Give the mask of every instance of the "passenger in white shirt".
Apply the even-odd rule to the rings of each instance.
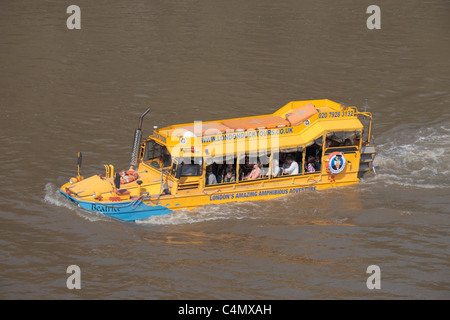
[[[277,177],[280,173],[280,169],[278,159],[273,159],[272,162],[272,177]]]
[[[291,156],[287,156],[284,164],[283,165],[283,172],[285,175],[290,174],[298,174],[299,172],[299,168],[298,164]]]

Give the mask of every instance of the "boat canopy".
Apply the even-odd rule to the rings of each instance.
[[[319,100],[295,101],[290,102],[272,114],[241,118],[204,122],[197,121],[193,123],[176,125],[155,130],[151,138],[156,140],[165,145],[174,157],[191,156],[208,158],[233,155],[244,153],[267,152],[274,149],[283,150],[303,148],[322,138],[326,134],[343,131],[352,132],[362,132],[363,125],[357,116],[358,112],[357,107],[348,107],[327,99]]]

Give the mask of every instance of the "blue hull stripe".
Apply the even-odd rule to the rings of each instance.
[[[155,206],[151,205],[147,205],[140,200],[136,201],[121,202],[115,203],[101,204],[97,202],[80,201],[67,194],[61,190],[59,190],[62,194],[70,200],[78,204],[82,208],[89,211],[100,212],[106,215],[114,217],[122,220],[129,221],[139,220],[146,219],[152,216],[156,216],[161,215],[168,214],[173,211],[164,206],[158,205]]]

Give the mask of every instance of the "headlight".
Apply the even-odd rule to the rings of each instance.
[[[94,199],[98,197],[97,196],[95,192],[94,192],[92,196],[93,196]]]

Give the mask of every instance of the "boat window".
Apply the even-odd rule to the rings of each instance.
[[[201,174],[201,169],[199,165],[193,164],[183,164],[181,174],[182,178],[184,176],[200,176]]]
[[[201,176],[203,167],[202,164],[202,158],[200,157],[184,157],[182,158],[178,158],[176,159],[178,163],[183,165],[182,166],[181,177],[196,176]]]
[[[239,170],[239,181],[255,180],[267,178],[269,174],[269,163],[268,159],[270,158],[265,155],[263,156],[250,155],[246,154],[244,159],[244,163],[240,163]]]
[[[219,159],[220,158],[214,159],[217,161],[209,161],[210,164],[206,167],[205,182],[205,186],[216,184],[236,183],[236,168],[237,158],[228,157],[224,157]]]
[[[338,152],[349,153],[357,152],[358,150],[359,149],[355,146],[347,147],[343,146],[345,147],[338,147],[330,148],[326,149],[325,154],[326,155],[330,154],[334,152]]]
[[[146,143],[143,157],[143,161],[147,164],[157,169],[165,167],[170,167],[172,163],[171,156],[169,152],[166,147],[157,143],[153,140],[151,140]]]
[[[206,166],[205,185],[208,186],[222,184],[258,180],[271,178],[284,177],[288,175],[298,175],[316,173],[320,173],[322,165],[322,147],[321,145],[322,139],[318,139],[306,148],[296,147],[288,149],[281,149],[279,153],[274,153],[272,157],[269,154],[261,157],[254,155],[242,154],[239,163],[239,172],[236,172],[238,160],[236,156],[232,161],[227,161],[220,159],[216,159],[216,161],[209,161]],[[271,162],[266,160],[271,159]]]
[[[361,134],[357,131],[342,131],[340,132],[332,132],[328,133],[326,139],[325,148],[336,147],[342,147],[359,146],[359,142]]]
[[[279,158],[279,166],[280,168],[278,176],[282,176],[291,175],[301,174],[303,170],[302,167],[302,151],[286,150],[287,152],[280,152],[278,156]]]
[[[307,174],[316,173],[321,171],[321,165],[322,149],[321,145],[317,144],[321,142],[321,140],[320,139],[320,142],[315,142],[309,146],[305,148],[305,159],[304,170],[305,174]]]
[[[250,157],[246,154],[244,159],[243,155],[239,163],[239,172],[237,172],[237,164],[238,160],[237,157],[229,159],[218,159],[210,164],[206,167],[205,181],[205,185],[208,186],[219,184],[236,183],[236,181],[251,180],[266,178],[268,174],[269,164],[263,157]]]

